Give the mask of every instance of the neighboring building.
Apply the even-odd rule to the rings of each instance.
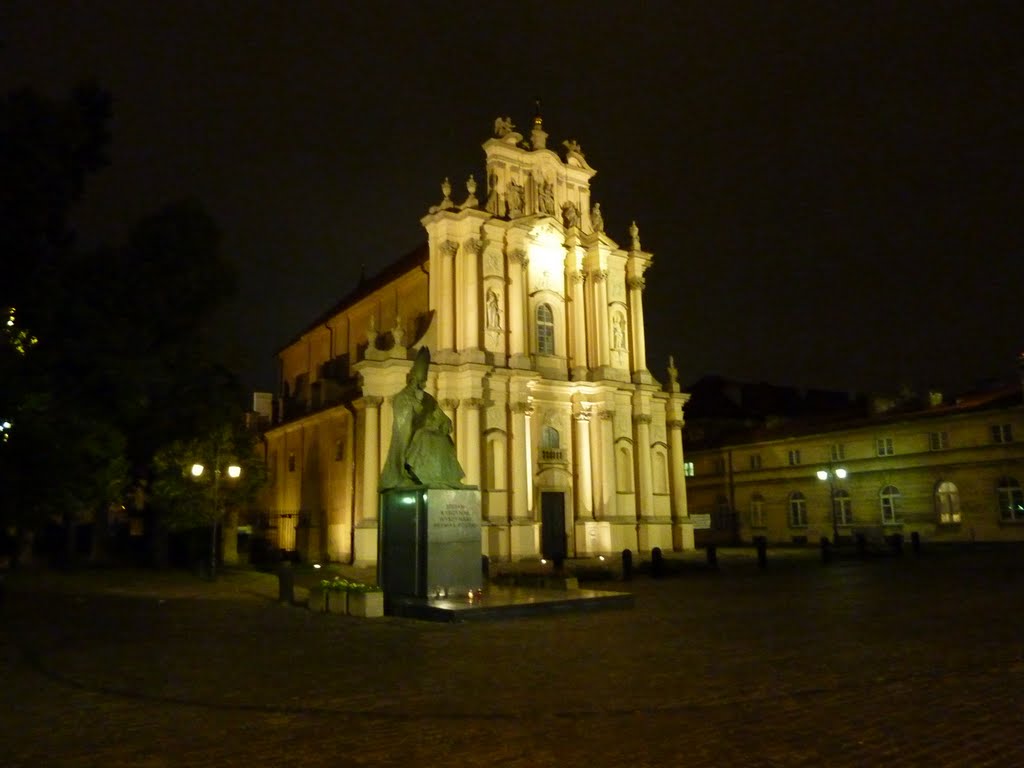
[[[433,356],[427,388],[455,424],[454,438],[467,483],[481,487],[483,512],[482,553],[497,559],[592,555],[630,550],[690,548],[694,542],[687,514],[682,448],[683,403],[673,368],[666,392],[651,375],[646,362],[642,293],[652,255],[642,250],[635,224],[630,228],[631,246],[623,250],[605,234],[599,205],[592,204],[589,183],[594,174],[575,141],[565,141],[563,157],[546,148],[547,136],[538,115],[527,143],[506,119],[495,122],[495,137],[486,142],[485,200],[476,199],[477,183],[469,177],[465,202],[455,204],[447,179],[442,186],[443,200],[422,218],[428,243],[368,282],[312,323],[279,353],[281,389],[273,425],[266,433],[270,478],[268,523],[277,546],[305,557],[371,563],[377,556],[378,476],[391,439],[391,397],[404,386],[416,348],[426,344]]]
[[[999,541],[1024,539],[1024,407],[1020,385],[973,393],[945,403],[936,392],[921,401],[903,398],[884,400],[708,379],[693,386],[691,405],[687,407],[686,469],[689,506],[699,526],[697,541],[743,541],[764,537],[771,543],[818,543],[822,537],[848,539],[861,532],[885,535],[918,533],[924,541]]]

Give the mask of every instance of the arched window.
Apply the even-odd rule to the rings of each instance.
[[[845,490],[840,489],[835,491],[833,498],[833,510],[836,524],[841,525],[852,525],[852,515],[850,494]]]
[[[751,527],[765,527],[764,516],[764,500],[762,495],[758,493],[752,496],[750,502],[750,521]]]
[[[792,492],[789,497],[789,521],[791,527],[807,527],[807,522],[806,499],[803,493],[799,492]]]
[[[633,465],[631,452],[627,447],[621,446],[616,453],[617,490],[620,492],[631,493],[633,490]]]
[[[959,492],[956,485],[949,481],[942,481],[937,485],[935,495],[936,509],[940,523],[959,523],[961,518]]]
[[[554,427],[548,426],[543,426],[541,434],[541,459],[548,461],[559,461],[563,459],[562,452],[560,446],[560,434]]]
[[[889,485],[881,488],[880,495],[881,519],[883,524],[897,523],[897,510],[900,497],[900,492],[895,486]]]
[[[536,314],[536,323],[537,349],[539,354],[554,355],[555,349],[554,316],[550,305],[546,304],[541,304],[537,307]]]
[[[997,492],[1000,516],[1002,521],[1024,522],[1024,490],[1014,478],[1004,477],[998,481]]]

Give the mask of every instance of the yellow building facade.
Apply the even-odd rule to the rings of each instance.
[[[636,223],[629,228],[630,246],[622,248],[605,233],[600,205],[591,200],[590,180],[595,174],[575,141],[565,141],[558,153],[550,149],[539,115],[527,140],[505,119],[496,120],[493,138],[484,143],[486,165],[482,187],[470,176],[458,203],[446,178],[440,201],[421,218],[428,242],[319,317],[279,353],[281,387],[274,422],[266,434],[269,521],[275,545],[304,557],[370,564],[377,558],[378,480],[392,432],[391,398],[404,386],[417,348],[426,345],[433,354],[427,388],[454,423],[454,439],[467,484],[481,488],[483,523],[481,552],[493,559],[508,560],[693,547],[693,532],[687,513],[682,434],[685,394],[680,392],[673,369],[665,389],[649,373],[645,350],[643,289],[653,256],[642,248]]]
[[[860,533],[909,538],[915,533],[927,542],[1024,540],[1024,407],[1019,386],[964,397],[953,403],[939,403],[844,420],[827,428],[791,423],[723,439],[714,448],[696,448],[697,440],[689,441],[687,463],[689,506],[701,528],[710,523],[709,540],[750,542],[762,536],[770,543],[817,543],[823,538],[851,539]]]

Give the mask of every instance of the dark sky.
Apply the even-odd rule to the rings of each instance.
[[[846,389],[963,388],[985,378],[1014,376],[1015,354],[1024,347],[1024,6],[1017,2],[767,2],[366,2],[8,0],[0,6],[0,88],[28,85],[55,97],[83,78],[93,78],[115,95],[113,165],[92,183],[78,218],[85,238],[116,240],[132,221],[175,198],[198,196],[224,229],[226,250],[242,271],[241,295],[222,322],[243,340],[240,358],[250,385],[272,387],[274,350],[354,286],[362,263],[370,275],[423,240],[419,218],[440,199],[439,181],[450,175],[460,196],[468,173],[482,180],[482,149],[498,114],[526,129],[538,97],[552,144],[575,136],[598,173],[591,185],[613,239],[628,244],[627,225],[636,218],[644,247],[656,254],[645,292],[649,367],[661,378],[671,352],[686,383],[710,372],[751,380]]]

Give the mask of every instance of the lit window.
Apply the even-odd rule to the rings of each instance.
[[[798,449],[793,449],[788,451],[788,461],[789,465],[793,466],[800,465],[801,461],[800,450]]]
[[[894,455],[894,443],[892,437],[883,437],[881,438],[877,438],[876,443],[876,454],[879,456],[889,456]]]
[[[694,477],[695,475],[694,463],[689,461],[684,461],[684,475],[687,477]]]
[[[883,524],[890,524],[897,522],[897,509],[900,497],[900,493],[896,487],[891,485],[883,487],[880,493],[881,518]]]
[[[789,522],[791,527],[806,527],[807,523],[806,500],[805,496],[800,492],[793,492],[789,498]]]
[[[1005,477],[1000,479],[997,488],[998,500],[1001,520],[1013,522],[1024,522],[1024,490],[1016,480],[1012,478]]]
[[[835,522],[839,525],[851,525],[853,521],[852,516],[850,494],[844,490],[836,490],[833,497],[833,512]]]
[[[549,461],[555,461],[562,460],[563,456],[560,446],[560,434],[554,427],[548,426],[544,426],[541,435],[541,459]]]
[[[542,304],[537,307],[536,314],[536,326],[538,353],[541,354],[551,355],[555,354],[554,326],[554,317],[551,307],[547,304]]]
[[[930,450],[934,451],[946,449],[949,447],[949,438],[947,432],[933,432],[929,434],[929,444]]]
[[[957,523],[961,522],[960,502],[958,488],[953,482],[944,481],[937,484],[935,496],[936,507],[940,523]]]
[[[1009,443],[1013,441],[1011,424],[1002,424],[1000,425],[994,425],[991,427],[992,441],[995,443]]]
[[[845,445],[836,443],[830,446],[830,456],[832,461],[841,461],[845,459]]]
[[[762,494],[755,494],[751,497],[750,506],[750,523],[752,527],[765,527],[763,506],[764,502]]]
[[[753,454],[749,456],[750,468],[752,470],[760,470],[762,465],[762,460],[760,454]]]

